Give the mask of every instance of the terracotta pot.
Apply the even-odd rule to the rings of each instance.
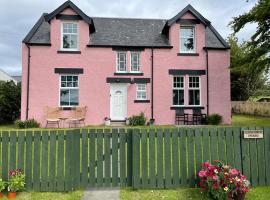
[[[16,198],[16,192],[8,192],[7,198],[8,197],[9,199],[13,198]]]
[[[228,193],[227,200],[244,200],[245,198],[245,193],[238,193],[236,196],[235,194],[232,198]]]
[[[1,199],[4,195],[1,191],[0,193],[0,197]]]

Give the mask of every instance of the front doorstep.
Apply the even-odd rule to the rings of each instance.
[[[117,126],[115,127],[120,126],[125,126],[126,124],[126,120],[111,120],[111,121],[110,125],[113,126]]]

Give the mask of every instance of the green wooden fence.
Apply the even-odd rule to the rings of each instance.
[[[3,179],[8,180],[8,170],[19,168],[24,169],[26,176],[26,185],[27,189],[38,191],[71,191],[79,188],[92,187],[113,187],[117,186],[139,188],[168,188],[184,186],[195,187],[197,180],[197,172],[200,168],[202,161],[208,161],[221,160],[241,170],[254,185],[270,185],[270,175],[269,171],[270,161],[270,128],[264,128],[264,139],[244,139],[241,131],[249,128],[231,127],[222,128],[198,128],[152,129],[94,129],[48,130],[26,131],[2,131],[0,138],[0,166]]]

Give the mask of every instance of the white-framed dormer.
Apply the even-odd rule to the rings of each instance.
[[[61,24],[61,44],[60,49],[63,51],[78,51],[80,47],[79,44],[79,25],[78,21],[62,21]],[[66,40],[64,38],[65,36]]]
[[[196,29],[196,25],[182,25],[180,26],[179,35],[179,52],[182,53],[189,54],[187,53],[193,54],[197,52],[196,47],[197,49],[197,44]],[[192,46],[193,48],[190,47]],[[191,41],[188,41],[189,40]]]

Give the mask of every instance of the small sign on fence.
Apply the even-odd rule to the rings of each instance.
[[[243,130],[244,136],[244,138],[251,139],[255,139],[253,138],[258,139],[263,138],[263,130]]]

